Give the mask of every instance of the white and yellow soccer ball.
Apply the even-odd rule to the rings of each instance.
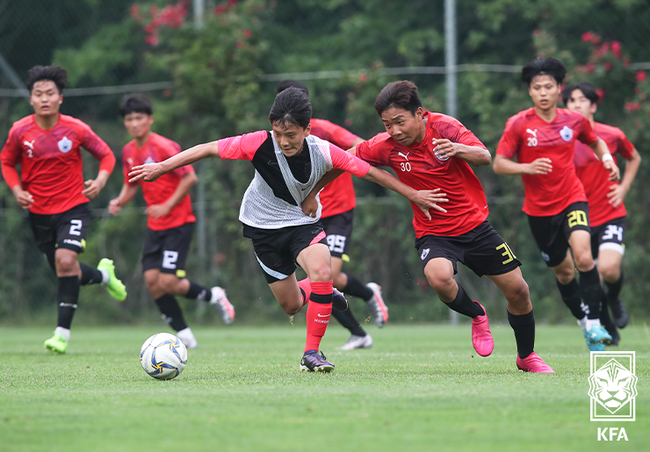
[[[157,333],[148,338],[141,347],[140,358],[141,365],[147,374],[154,378],[164,380],[173,379],[181,373],[187,364],[187,350],[185,346],[179,338],[169,333]]]

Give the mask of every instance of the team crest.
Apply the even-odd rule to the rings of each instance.
[[[430,248],[429,248],[422,250],[421,255],[421,260],[425,260],[428,255],[430,251]]]
[[[450,157],[448,156],[444,158],[442,158],[439,156],[435,154],[434,154],[437,159],[442,162],[449,160]],[[433,138],[432,143],[433,144],[435,143],[436,139],[437,138]]]
[[[591,352],[591,374],[588,379],[590,388],[588,393],[591,399],[591,421],[635,421],[635,399],[637,395],[636,383],[638,379],[635,375],[635,352]]]
[[[149,158],[148,156],[144,163],[146,164],[155,163],[156,163],[150,155]]]
[[[64,136],[58,143],[58,147],[61,152],[65,153],[69,152],[72,148],[72,141],[68,139],[68,138]]]
[[[560,135],[563,140],[568,142],[569,140],[570,142],[573,137],[573,130],[567,126],[565,125],[561,131],[560,130]]]

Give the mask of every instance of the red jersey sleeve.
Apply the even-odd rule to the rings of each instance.
[[[112,151],[108,145],[100,138],[96,135],[88,125],[79,120],[73,119],[73,121],[75,128],[79,134],[81,146],[97,159],[100,161],[100,170],[105,170],[111,173],[114,167],[116,160]]]
[[[18,142],[17,133],[15,127],[12,127],[4,147],[0,153],[0,161],[2,165],[2,175],[10,189],[20,184],[20,178],[15,167],[20,164],[21,156],[21,150]]]
[[[344,128],[326,120],[312,118],[311,123],[311,134],[330,142],[342,149],[346,150],[354,146],[354,143],[362,139]]]
[[[226,138],[218,140],[218,147],[219,157],[223,159],[229,159],[252,160],[260,146],[268,139],[268,132],[264,131],[255,132],[238,136]]]
[[[362,178],[369,172],[370,164],[330,143],[329,145],[333,166],[335,168],[344,170],[358,177]]]
[[[428,122],[427,127],[433,128],[438,131],[441,137],[449,140],[454,143],[457,143],[469,146],[475,146],[487,149],[485,145],[468,129],[459,121],[457,119],[447,115],[435,114],[428,112]]]
[[[164,140],[166,141],[159,140],[156,144],[156,152],[160,159],[162,161],[174,156],[182,152],[182,150],[179,144],[171,140]],[[189,173],[194,172],[192,165],[185,165],[175,169],[171,172],[180,178]]]
[[[592,127],[590,121],[583,117],[579,123],[580,131],[576,138],[580,141],[585,144],[590,145],[597,141],[598,137],[594,131]]]
[[[369,140],[362,142],[356,146],[356,154],[359,158],[373,166],[390,166],[388,159],[389,154],[392,147],[386,141],[391,137],[385,132],[377,135]]]
[[[618,134],[617,146],[616,150],[610,150],[611,153],[616,152],[621,155],[624,159],[629,160],[632,158],[635,147],[627,138],[623,132],[619,130],[620,134]]]
[[[520,138],[522,134],[518,133],[518,117],[516,116],[510,118],[507,122],[503,133],[496,150],[496,154],[497,154],[509,159],[514,159],[517,152],[520,147]]]

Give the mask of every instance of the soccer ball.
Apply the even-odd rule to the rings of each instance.
[[[154,378],[164,380],[173,379],[181,373],[187,364],[187,350],[185,346],[178,337],[168,333],[157,333],[148,338],[141,347],[140,358],[141,365],[147,374]]]

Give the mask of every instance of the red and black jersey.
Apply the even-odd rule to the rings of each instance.
[[[124,146],[122,153],[124,178],[126,183],[130,185],[140,185],[142,189],[144,198],[147,206],[164,204],[176,190],[182,178],[186,174],[194,171],[191,165],[180,167],[160,177],[152,182],[145,182],[141,180],[130,184],[128,174],[134,166],[142,165],[148,163],[156,163],[161,162],[181,152],[180,146],[175,142],[153,132],[141,148],[137,148],[135,139]],[[147,225],[150,230],[161,231],[181,226],[188,223],[192,223],[196,221],[191,204],[189,192],[176,204],[168,214],[159,218],[148,217]]]
[[[510,159],[516,158],[519,163],[530,163],[539,158],[550,158],[553,171],[545,175],[522,175],[525,192],[523,211],[530,216],[552,216],[561,212],[570,204],[587,200],[583,187],[576,174],[573,161],[576,139],[588,145],[593,144],[598,138],[587,119],[580,114],[569,110],[558,108],[556,116],[551,123],[541,119],[536,113],[533,107],[517,114],[509,119],[495,153]]]
[[[329,184],[318,194],[322,204],[322,218],[330,217],[350,210],[356,207],[356,200],[351,173],[345,172]],[[310,123],[311,127],[311,134],[332,143],[345,151],[353,146],[360,138],[342,127],[325,120],[313,118]]]
[[[610,173],[605,169],[603,164],[591,148],[576,141],[574,161],[577,175],[582,183],[586,194],[589,206],[589,221],[592,226],[598,226],[616,218],[624,217],[627,213],[623,202],[617,208],[610,204],[607,195],[610,191],[610,187],[619,183],[618,181],[609,181]],[[593,131],[607,144],[616,164],[616,156],[619,155],[628,160],[632,158],[634,146],[620,129],[600,123],[594,123]]]
[[[90,201],[82,193],[84,186],[83,165],[81,151],[81,146],[100,161],[100,170],[112,172],[115,162],[115,158],[110,148],[83,122],[70,116],[60,114],[57,124],[50,130],[42,129],[36,122],[33,114],[14,123],[0,155],[3,176],[11,189],[20,183],[15,168],[20,164],[21,170],[22,189],[29,192],[34,197],[34,203],[30,209],[31,213],[48,215],[62,213],[78,205]]]
[[[368,141],[358,144],[356,148],[357,156],[374,166],[390,166],[402,182],[417,190],[429,190],[440,188],[447,196],[449,201],[440,205],[447,210],[447,214],[430,208],[432,220],[429,221],[419,207],[411,203],[414,213],[413,224],[417,238],[430,234],[441,236],[459,236],[473,229],[485,221],[489,213],[484,191],[481,184],[468,163],[457,157],[442,160],[433,153],[434,146],[433,141],[437,139],[447,139],[455,143],[485,148],[484,144],[470,131],[455,118],[445,115],[426,111],[424,117],[427,121],[425,137],[422,142],[408,146],[401,145],[386,133],[380,133]]]

